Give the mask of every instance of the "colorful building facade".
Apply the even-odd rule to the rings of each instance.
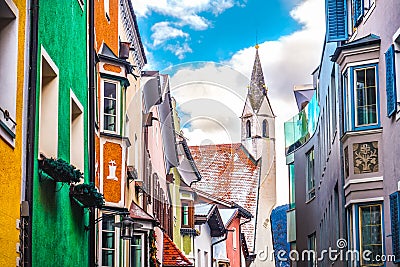
[[[21,250],[20,230],[23,226],[20,221],[20,206],[23,199],[24,165],[23,156],[25,148],[24,140],[25,133],[24,129],[26,121],[24,119],[24,95],[26,94],[27,82],[27,42],[29,38],[28,31],[26,31],[26,1],[10,1],[2,0],[0,3],[0,40],[0,78],[1,82],[0,89],[0,155],[0,187],[1,193],[0,200],[3,204],[0,210],[1,215],[0,222],[2,226],[0,230],[0,249],[2,252],[0,258],[0,265],[5,266],[15,266],[16,262],[19,264],[23,255],[20,254]]]

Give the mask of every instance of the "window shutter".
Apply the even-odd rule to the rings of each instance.
[[[327,19],[326,17],[327,27],[326,25],[327,31],[327,42],[340,41],[348,39],[347,28],[347,19],[346,0],[326,0],[326,11]]]
[[[392,247],[393,252],[392,252],[395,256],[396,261],[394,262],[399,264],[400,260],[400,237],[399,239],[400,231],[400,222],[399,218],[400,212],[399,208],[400,200],[400,196],[399,192],[396,192],[390,195],[390,205],[391,225]]]
[[[363,14],[363,1],[361,0],[353,0],[354,17],[353,20],[354,25],[356,26]]]
[[[395,46],[391,45],[385,54],[386,68],[386,86],[387,108],[387,116],[389,117],[395,113],[396,109],[397,102],[396,89],[395,75],[394,52],[394,47]]]

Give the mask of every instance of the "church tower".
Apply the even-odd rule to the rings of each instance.
[[[271,140],[275,141],[275,116],[273,112],[267,95],[268,89],[264,81],[264,77],[258,50],[259,46],[256,44],[256,53],[251,78],[245,103],[241,118],[241,141],[251,155],[257,160],[261,157],[264,144],[268,141]]]
[[[274,259],[271,259],[271,254],[273,247],[270,217],[272,211],[276,203],[276,163],[275,140],[275,117],[267,95],[268,89],[265,83],[264,77],[258,50],[260,46],[256,45],[256,53],[251,78],[245,103],[241,118],[241,143],[254,158],[258,162],[260,170],[259,190],[257,202],[258,208],[257,214],[255,214],[256,226],[255,238],[254,243],[255,245],[253,253],[258,254],[252,266],[266,266],[271,267],[275,266]],[[266,258],[268,253],[268,260]]]

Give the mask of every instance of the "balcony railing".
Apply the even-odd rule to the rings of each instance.
[[[286,122],[284,123],[285,139],[285,149],[286,155],[291,153],[304,144],[312,137],[316,130],[320,113],[320,108],[315,93],[310,102],[305,106],[303,110]]]

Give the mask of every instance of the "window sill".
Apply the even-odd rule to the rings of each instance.
[[[317,196],[313,196],[313,197],[306,201],[305,204],[308,204],[312,202],[316,197]]]

